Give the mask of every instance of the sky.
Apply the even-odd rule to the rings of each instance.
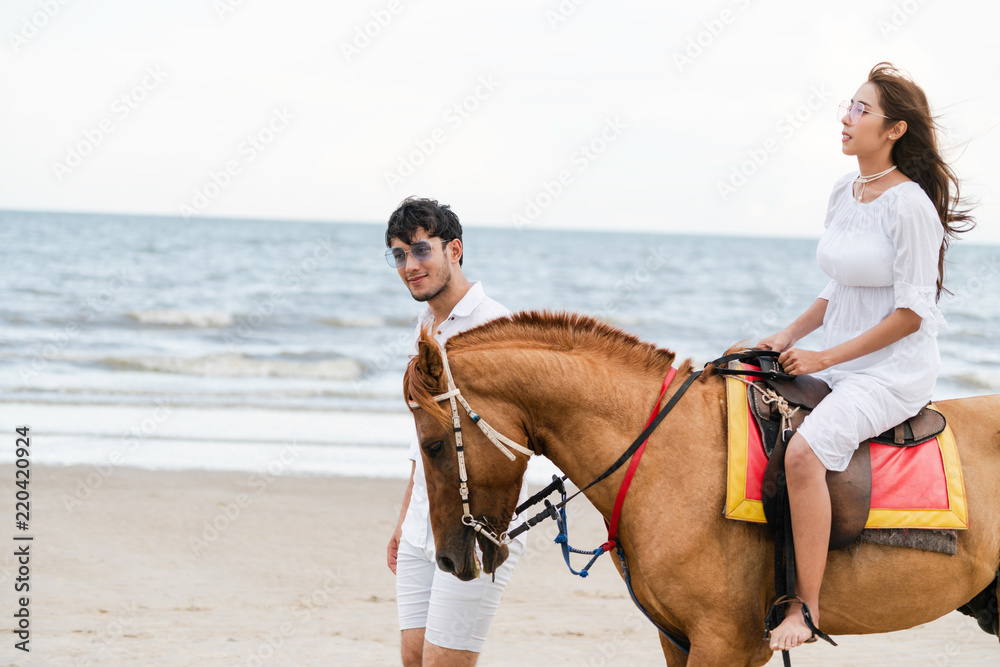
[[[0,13],[0,85],[7,94],[0,114],[0,209],[154,214],[198,218],[239,217],[383,223],[402,198],[415,194],[450,204],[467,226],[654,231],[735,235],[818,236],[834,180],[857,167],[856,159],[841,154],[837,105],[852,96],[874,64],[885,59],[906,70],[924,88],[941,125],[941,144],[969,195],[981,202],[971,242],[1000,243],[1000,164],[1000,50],[995,46],[1000,4],[984,2],[887,1],[815,4],[780,0],[728,0],[700,3],[588,0],[476,1],[386,0],[329,3],[316,0],[174,0],[155,3],[120,0],[4,0]]]

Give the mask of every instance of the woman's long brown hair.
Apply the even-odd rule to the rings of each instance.
[[[867,80],[878,89],[879,102],[887,118],[882,122],[886,130],[900,120],[907,122],[907,130],[894,144],[891,154],[892,161],[903,174],[920,185],[935,207],[944,229],[944,237],[939,253],[937,289],[937,298],[944,291],[943,284],[945,254],[951,240],[961,233],[971,230],[976,225],[971,215],[972,205],[960,197],[960,184],[955,172],[941,157],[937,143],[937,124],[930,111],[926,96],[922,89],[907,76],[886,61],[873,66]]]

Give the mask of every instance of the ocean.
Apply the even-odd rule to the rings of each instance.
[[[406,477],[410,471],[406,453],[413,426],[401,396],[401,381],[420,308],[385,259],[381,225],[245,220],[205,220],[119,215],[0,212],[0,423],[10,436],[15,426],[31,427],[34,463],[93,466],[97,474],[111,474],[116,466],[168,469],[240,470],[273,473]],[[465,230],[465,274],[511,310],[570,310],[590,314],[702,364],[740,340],[752,343],[781,328],[807,307],[827,282],[815,263],[815,240],[750,238],[472,227]],[[958,242],[951,249],[941,307],[950,325],[939,334],[942,368],[935,399],[1000,392],[1000,247]],[[544,461],[533,461],[529,479],[544,482],[554,469]],[[0,448],[0,461],[13,461],[13,446]],[[800,345],[817,345],[816,333]]]

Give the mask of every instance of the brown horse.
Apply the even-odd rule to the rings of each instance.
[[[660,636],[668,666],[753,666],[766,664],[772,653],[763,639],[764,617],[773,598],[773,541],[768,527],[723,518],[726,480],[726,400],[723,378],[708,371],[694,383],[651,438],[623,508],[618,537],[626,553],[636,597],[656,622],[692,643],[688,657]],[[451,338],[446,347],[454,381],[467,401],[495,430],[549,458],[578,487],[587,484],[614,462],[641,431],[675,355],[583,315],[524,313],[485,324]],[[822,628],[832,635],[890,632],[929,622],[965,604],[995,580],[1000,562],[1000,394],[936,403],[952,426],[963,460],[970,528],[960,532],[955,556],[866,543],[830,553],[821,596]],[[414,413],[425,468],[438,565],[464,581],[478,575],[473,528],[463,525],[457,460],[449,404],[432,398],[447,389],[438,345],[424,334],[404,379],[406,395],[420,406]],[[527,464],[524,454],[511,461],[485,438],[461,409],[471,514],[499,534],[508,526]],[[608,519],[625,468],[585,492],[592,504]],[[480,535],[484,571],[494,571],[508,554]],[[693,371],[685,360],[666,395],[665,401]]]

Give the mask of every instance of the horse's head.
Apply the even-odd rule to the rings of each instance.
[[[407,399],[419,405],[413,411],[428,491],[431,520],[438,566],[462,580],[472,580],[482,571],[493,573],[509,556],[507,545],[498,546],[483,535],[477,536],[483,557],[480,565],[475,548],[477,537],[473,528],[463,523],[463,506],[460,491],[460,472],[449,400],[438,402],[432,398],[448,390],[442,355],[436,342],[423,331],[418,346],[418,354],[409,363],[404,380],[404,393]],[[526,456],[518,454],[512,462],[476,427],[463,409],[459,407],[471,515],[499,536],[506,530],[516,507],[522,478],[527,466]],[[455,383],[471,406],[501,433],[521,442],[526,440],[520,420],[515,417],[514,406],[503,398],[489,392],[491,381],[488,373],[478,372],[474,361],[478,353],[465,356],[448,357]]]

